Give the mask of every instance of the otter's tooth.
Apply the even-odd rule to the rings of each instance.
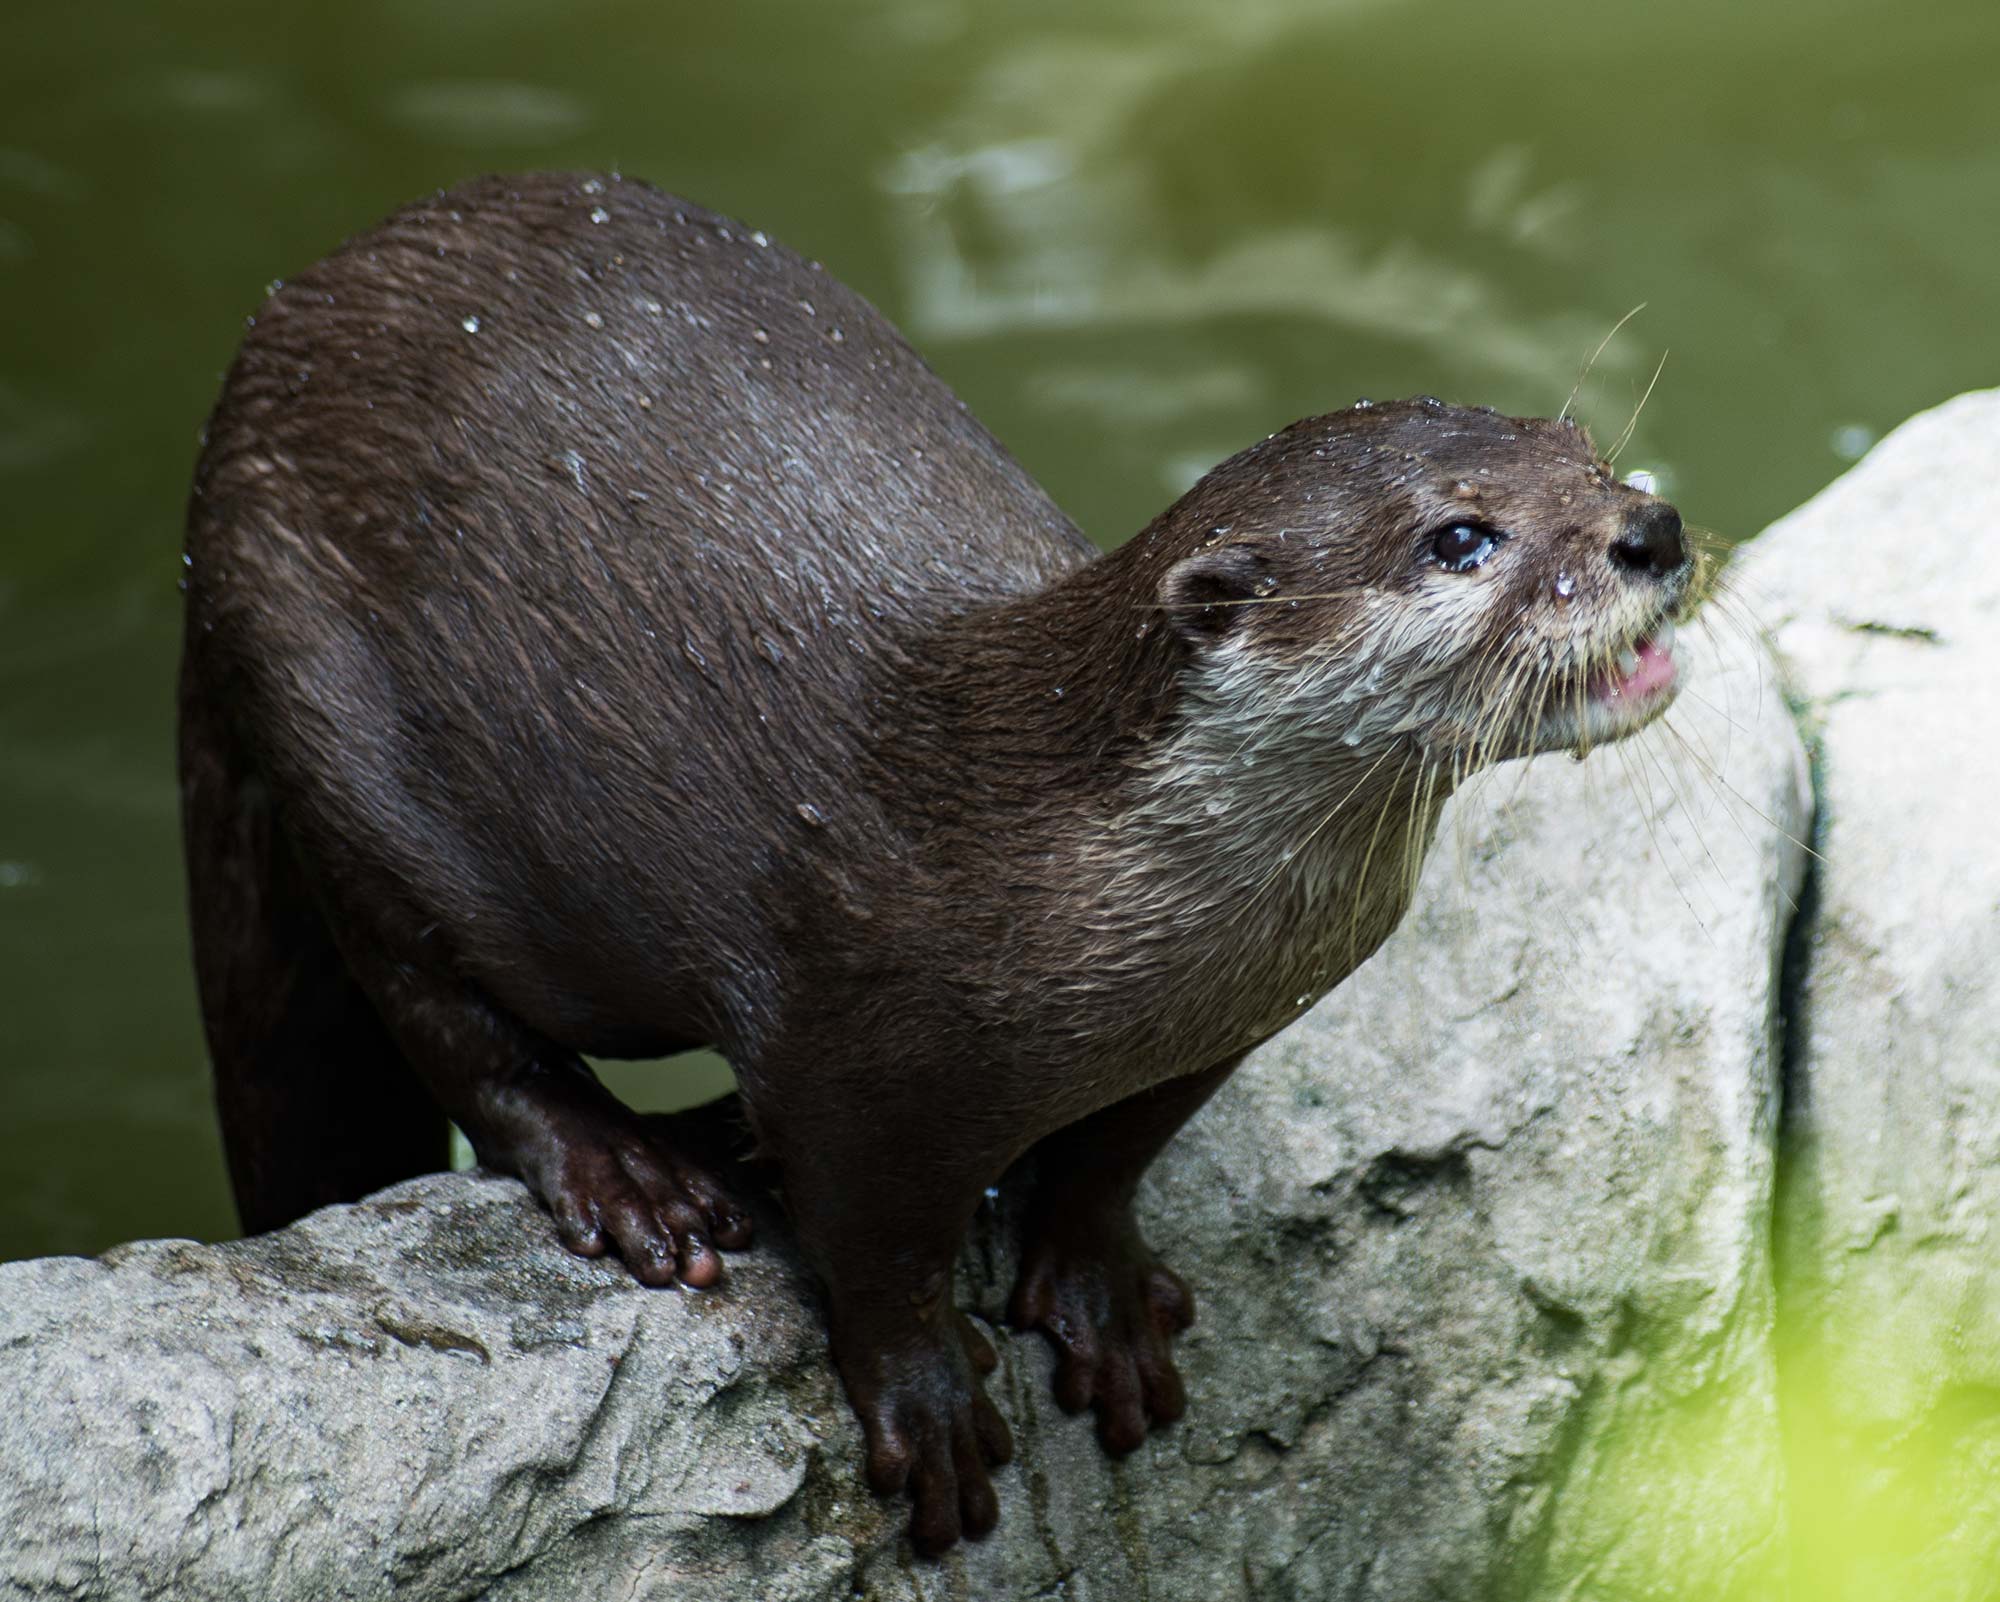
[[[1629,677],[1636,672],[1640,660],[1632,648],[1628,647],[1620,650],[1615,659],[1616,665],[1621,676]]]

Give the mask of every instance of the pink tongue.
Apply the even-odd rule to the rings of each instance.
[[[1661,650],[1649,636],[1632,647],[1639,662],[1629,675],[1622,675],[1613,670],[1593,682],[1592,689],[1603,698],[1646,696],[1670,684],[1675,677],[1676,669],[1672,655]]]

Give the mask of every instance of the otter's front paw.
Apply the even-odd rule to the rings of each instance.
[[[597,1256],[611,1246],[642,1283],[659,1286],[677,1279],[693,1288],[709,1288],[721,1278],[722,1264],[714,1248],[736,1249],[749,1244],[751,1228],[748,1218],[710,1173],[654,1138],[627,1136],[599,1148],[571,1148],[542,1191],[565,1247],[582,1256]]]
[[[1151,1425],[1177,1421],[1186,1409],[1185,1389],[1171,1357],[1171,1338],[1193,1321],[1193,1299],[1185,1283],[1153,1255],[1128,1218],[1109,1220],[1069,1220],[1034,1231],[1024,1243],[1021,1267],[1009,1307],[1008,1320],[1017,1330],[1041,1329],[1058,1355],[1053,1392],[1066,1412],[1095,1409],[1100,1441],[1114,1455],[1130,1453],[1144,1441]]]
[[[946,1331],[934,1334],[927,1326],[914,1341],[904,1332],[888,1342],[835,1334],[835,1359],[865,1434],[867,1481],[882,1496],[908,1490],[913,1503],[909,1534],[918,1553],[938,1555],[963,1536],[979,1538],[998,1522],[998,1502],[987,1468],[1011,1461],[1014,1445],[1007,1424],[985,1394],[980,1377],[997,1363],[990,1345],[968,1320],[948,1307],[942,1310]]]
[[[593,1258],[614,1250],[640,1282],[658,1287],[676,1281],[700,1289],[716,1284],[723,1272],[716,1247],[730,1251],[750,1244],[751,1220],[709,1168],[673,1139],[669,1120],[641,1118],[607,1098],[580,1104],[550,1096],[540,1101],[528,1135],[509,1141],[492,1136],[474,1141],[484,1163],[520,1176],[550,1210],[563,1245],[577,1255]]]

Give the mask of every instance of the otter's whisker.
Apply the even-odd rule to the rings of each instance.
[[[1657,742],[1648,742],[1641,753],[1642,759],[1652,763],[1673,792],[1695,838],[1714,873],[1713,884],[1722,885],[1728,877],[1707,842],[1703,814],[1698,813],[1687,790],[1677,783],[1666,752],[1660,749]],[[1678,744],[1678,752],[1685,756],[1693,755],[1691,749],[1677,731],[1671,731]],[[1733,820],[1740,830],[1740,820]],[[1708,793],[1713,796],[1716,792],[1711,788]]]
[[[1706,938],[1713,944],[1715,937],[1691,899],[1678,871],[1664,849],[1661,833],[1657,825],[1656,806],[1649,784],[1645,786],[1643,795],[1629,744],[1622,742],[1616,746],[1622,771],[1638,805],[1641,821],[1651,842],[1655,857],[1666,870],[1675,893]],[[1692,874],[1692,865],[1677,844],[1674,853],[1680,859],[1681,869]]]
[[[1663,351],[1654,373],[1623,431],[1606,456],[1607,463],[1615,463],[1617,458],[1634,433],[1638,421],[1662,373],[1670,352]]]
[[[1808,841],[1798,838],[1740,792],[1719,770],[1710,776],[1730,797],[1791,845],[1805,852],[1816,862],[1823,861],[1823,857]]]
[[[1270,595],[1211,600],[1195,600],[1182,602],[1150,601],[1135,604],[1133,610],[1204,611],[1213,608],[1234,608],[1291,604],[1298,601],[1345,600],[1369,593],[1364,587],[1339,591],[1287,592]]]
[[[1394,779],[1385,789],[1384,800],[1370,834],[1354,879],[1355,888],[1349,921],[1348,954],[1351,958],[1358,954],[1360,943],[1360,917],[1366,897],[1369,870],[1383,825],[1389,813],[1403,798],[1400,793],[1403,774],[1408,765],[1408,753],[1399,765]]]
[[[1649,768],[1666,786],[1674,804],[1685,819],[1715,876],[1712,883],[1720,884],[1727,878],[1707,842],[1698,816],[1687,794],[1676,781],[1661,752],[1652,741],[1630,742],[1634,760],[1643,769]],[[1683,850],[1680,854],[1692,872],[1693,864]]]
[[[1648,303],[1642,302],[1633,307],[1618,320],[1602,339],[1581,368],[1573,388],[1557,416],[1556,421],[1561,422],[1566,420],[1583,386],[1596,362],[1621,329],[1645,308]]]

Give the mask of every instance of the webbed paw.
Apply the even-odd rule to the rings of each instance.
[[[721,1280],[722,1264],[716,1248],[735,1251],[751,1243],[751,1219],[707,1164],[681,1148],[673,1138],[669,1120],[637,1116],[606,1097],[602,1104],[577,1104],[552,1097],[542,1105],[532,1138],[499,1153],[480,1152],[483,1160],[519,1175],[548,1207],[563,1245],[577,1255],[594,1258],[613,1250],[642,1283],[658,1287],[678,1281],[692,1288],[707,1288]]]
[[[1058,1404],[1071,1413],[1094,1409],[1100,1441],[1108,1452],[1123,1456],[1143,1443],[1151,1427],[1179,1420],[1186,1408],[1186,1392],[1171,1355],[1171,1338],[1193,1322],[1193,1299],[1185,1283],[1153,1255],[1127,1216],[1112,1220],[1072,1221],[1034,1231],[1026,1242],[1007,1318],[1017,1330],[1040,1329],[1058,1355],[1053,1387]]]
[[[909,1530],[915,1550],[929,1557],[941,1553],[962,1537],[985,1536],[998,1522],[998,1500],[987,1469],[1012,1460],[1013,1444],[1007,1424],[984,1392],[980,1375],[993,1369],[997,1360],[987,1339],[962,1315],[945,1306],[941,1333],[924,1328],[919,1338],[875,1343],[835,1332],[835,1356],[865,1436],[867,1481],[878,1494],[891,1495],[907,1490],[913,1503]]]

